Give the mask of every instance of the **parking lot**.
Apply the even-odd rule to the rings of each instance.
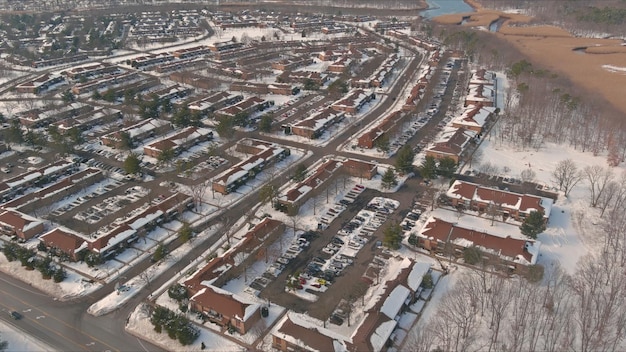
[[[275,279],[271,276],[267,277],[266,286],[260,290],[260,297],[268,299],[280,305],[287,306],[298,312],[306,312],[313,317],[323,320],[329,319],[342,300],[353,301],[357,299],[354,288],[363,282],[362,277],[377,255],[382,255],[383,249],[377,246],[384,237],[383,232],[386,226],[393,222],[401,223],[409,211],[395,209],[411,209],[423,191],[415,193],[407,192],[399,192],[389,195],[365,188],[351,204],[336,204],[332,209],[341,210],[334,219],[330,219],[328,226],[310,240],[310,245],[285,265],[284,269]],[[318,296],[315,302],[308,301],[285,291],[286,279],[295,272],[313,274],[314,270],[306,269],[318,266],[322,272],[318,272],[323,280],[333,281],[324,289],[314,286],[321,285],[316,279],[301,284],[308,287],[306,292]],[[406,180],[412,189],[426,189],[417,179]],[[397,205],[385,208],[385,201],[378,197],[391,198]],[[372,207],[367,205],[373,200],[379,205]],[[348,254],[351,246],[354,254]],[[346,248],[339,251],[339,247]],[[325,272],[334,272],[326,275]]]

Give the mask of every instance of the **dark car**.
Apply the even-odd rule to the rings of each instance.
[[[341,245],[345,244],[346,243],[342,240],[336,237],[335,236],[332,240],[333,243]]]
[[[341,325],[345,322],[344,321],[342,318],[335,314],[334,314],[330,316],[329,322],[332,324],[337,325]]]
[[[23,316],[19,313],[15,311],[11,311],[10,313],[11,317],[15,320],[20,320],[22,317]]]
[[[419,219],[420,218],[420,214],[415,214],[417,213],[410,212],[406,217],[411,220],[415,220],[414,221]]]

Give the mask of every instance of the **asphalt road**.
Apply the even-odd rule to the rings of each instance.
[[[123,331],[123,325],[117,317],[111,316],[96,318],[85,313],[89,303],[61,302],[55,300],[43,293],[18,280],[12,278],[2,273],[0,277],[0,291],[2,298],[0,304],[1,314],[4,321],[20,330],[37,338],[48,345],[60,351],[156,351],[160,349]],[[9,315],[9,311],[18,311],[22,316],[21,320],[13,320]]]

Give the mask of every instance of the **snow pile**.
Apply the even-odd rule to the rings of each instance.
[[[54,349],[30,335],[24,333],[1,321],[0,322],[0,341],[6,341],[8,345],[7,351],[26,351],[30,352],[41,351],[53,351]]]
[[[159,334],[155,331],[153,326],[150,322],[149,310],[148,306],[144,304],[140,304],[130,315],[125,329],[132,334],[147,339],[166,350],[175,351],[185,350],[186,351],[201,351],[201,343],[204,343],[206,351],[222,351],[226,352],[235,351],[246,351],[246,348],[235,343],[217,334],[211,332],[204,329],[200,329],[200,335],[192,345],[183,346],[176,340],[170,339],[165,332]]]
[[[88,295],[101,287],[99,283],[90,283],[84,280],[84,277],[70,270],[66,270],[67,276],[64,281],[60,283],[56,283],[52,280],[43,280],[41,273],[37,270],[28,271],[23,267],[19,261],[9,262],[3,253],[0,256],[0,271],[17,278],[46,293],[62,301],[65,301]]]

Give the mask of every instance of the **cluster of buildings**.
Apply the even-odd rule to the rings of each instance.
[[[130,38],[142,43],[168,40],[175,41],[177,37],[188,37],[201,35],[204,31],[200,23],[203,19],[200,13],[195,10],[176,10],[168,13],[164,13],[155,11],[147,11],[139,13],[134,23],[130,28],[129,33]]]
[[[517,272],[525,272],[529,265],[536,264],[539,254],[540,242],[521,235],[516,223],[520,223],[533,212],[542,212],[545,223],[549,219],[554,200],[549,198],[486,187],[479,184],[456,180],[451,186],[445,195],[450,205],[458,209],[476,212],[480,215],[492,219],[492,226],[478,226],[467,217],[445,216],[443,212],[434,214],[417,234],[418,238],[418,246],[433,253],[457,256],[462,256],[464,250],[470,247],[477,247],[481,252],[484,259],[489,261],[491,265],[500,266],[504,271]],[[493,221],[498,218],[498,226],[493,226]],[[485,224],[490,220],[484,219]]]
[[[282,160],[291,154],[289,149],[272,143],[256,139],[245,139],[236,144],[235,150],[250,156],[229,168],[212,179],[211,187],[213,191],[223,194],[231,193],[244,184],[250,179],[254,177],[265,168],[273,164]]]
[[[248,232],[241,239],[222,255],[211,259],[205,266],[201,268],[191,277],[183,282],[190,296],[189,302],[191,309],[202,314],[204,318],[224,328],[230,327],[240,334],[246,334],[261,318],[261,309],[263,305],[257,301],[228,291],[221,288],[228,280],[241,274],[244,265],[249,265],[251,261],[255,261],[259,253],[266,250],[265,246],[271,239],[281,235],[285,231],[285,226],[282,222],[268,218],[264,218]],[[242,257],[246,259],[238,259]]]
[[[194,205],[193,199],[187,195],[177,192],[165,198],[159,199],[138,214],[107,226],[106,230],[88,234],[83,234],[64,227],[56,227],[40,236],[40,240],[51,250],[67,255],[71,260],[78,260],[88,251],[96,254],[103,258],[109,258],[117,254],[118,250],[124,249],[160,224],[173,220],[176,216]]]
[[[428,273],[432,272],[430,265],[405,258],[401,263],[399,270],[394,277],[380,285],[385,289],[369,302],[362,318],[353,323],[354,329],[350,336],[345,335],[320,321],[316,321],[297,313],[289,312],[282,317],[271,330],[272,340],[272,347],[282,351],[306,350],[311,351],[370,351],[377,352],[382,351],[389,347],[399,333],[406,334],[406,330],[402,330],[399,322],[405,313],[415,315],[421,312],[421,306],[418,302],[422,291],[421,285],[423,276]]]
[[[157,224],[171,220],[178,214],[193,205],[192,197],[176,192],[168,197],[157,200],[140,213],[110,225],[108,231],[83,234],[65,227],[55,225],[53,229],[45,233],[45,220],[41,216],[48,216],[48,209],[58,202],[84,190],[88,187],[105,179],[101,170],[93,168],[81,169],[78,163],[70,160],[61,160],[11,178],[0,183],[0,194],[2,201],[0,205],[0,234],[23,242],[39,235],[40,240],[48,247],[66,255],[74,261],[89,250],[104,257],[114,254],[117,249],[123,248]]]
[[[426,149],[426,155],[431,156],[437,159],[446,158],[452,158],[457,164],[464,154],[468,145],[473,140],[481,137],[484,129],[489,121],[495,114],[497,110],[495,106],[495,95],[496,83],[495,74],[482,69],[473,71],[470,80],[468,90],[468,94],[465,100],[465,108],[461,115],[454,117],[450,123],[441,133],[439,139]],[[488,97],[484,96],[478,97],[471,92],[481,91],[491,91]]]
[[[370,149],[376,147],[378,141],[385,136],[389,136],[399,131],[402,127],[402,123],[409,114],[414,111],[419,100],[421,100],[432,76],[432,73],[439,62],[438,58],[440,55],[439,46],[426,40],[416,37],[407,35],[401,32],[394,30],[390,34],[411,44],[429,51],[428,65],[421,72],[417,82],[411,90],[404,105],[399,109],[391,112],[371,126],[357,138],[357,146],[361,148]],[[370,81],[369,86],[373,86],[377,87],[383,84],[389,71],[383,69],[378,72],[378,78]],[[393,69],[397,60],[394,55],[389,59],[392,64],[389,69]]]
[[[374,177],[377,173],[377,164],[356,159],[346,159],[330,158],[314,166],[307,172],[308,176],[303,180],[284,190],[284,192],[277,197],[275,207],[280,210],[288,213],[292,210],[296,210],[309,199],[316,194],[320,194],[321,190],[324,186],[328,187],[330,181],[341,174],[368,180]]]

